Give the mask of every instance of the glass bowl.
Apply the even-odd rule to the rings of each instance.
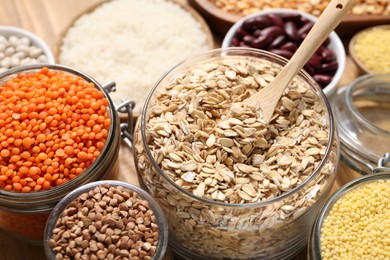
[[[388,244],[389,225],[387,225],[389,204],[388,202],[390,182],[390,168],[386,167],[390,158],[390,154],[387,153],[373,173],[360,177],[349,182],[335,192],[329,199],[320,211],[310,236],[308,250],[308,259],[355,259],[359,258],[372,259],[385,259],[389,257]]]
[[[47,259],[56,259],[55,247],[64,248],[64,253],[71,257],[76,257],[75,253],[69,255],[69,251],[63,246],[67,240],[69,244],[75,244],[74,248],[80,252],[77,256],[99,257],[99,259],[107,259],[117,257],[131,257],[137,256],[141,259],[150,259],[159,260],[164,258],[168,241],[168,230],[166,218],[160,207],[146,191],[134,185],[119,181],[104,180],[88,183],[74,190],[64,197],[54,208],[47,222],[44,235],[44,246]],[[71,237],[68,241],[63,234],[71,232]],[[81,241],[88,241],[88,246],[84,248]],[[85,236],[86,232],[90,235],[88,240]],[[93,250],[93,243],[99,249]],[[57,245],[53,240],[57,236]],[[137,253],[130,251],[134,249]],[[151,255],[141,255],[147,253]]]
[[[302,154],[295,159],[307,165],[299,174],[299,182],[283,164],[290,160],[282,155],[298,154],[293,139],[289,149],[281,151],[278,135],[284,135],[289,127],[277,130],[276,125],[285,122],[282,117],[291,103],[282,97],[283,105],[279,104],[267,130],[255,111],[247,116],[237,105],[246,95],[250,95],[261,84],[266,84],[261,78],[253,79],[262,73],[278,72],[287,60],[267,52],[253,49],[237,48],[215,50],[190,58],[169,71],[155,86],[149,96],[135,128],[134,141],[134,155],[140,184],[154,196],[167,216],[170,235],[170,246],[174,254],[186,259],[289,259],[304,248],[315,217],[329,194],[334,181],[339,156],[338,139],[328,101],[318,85],[306,72],[302,71],[288,90],[288,96],[304,106],[300,97],[308,102],[315,100],[317,111],[322,111],[322,116],[312,116],[324,126],[317,137],[323,145],[317,162],[307,167],[309,158]],[[257,143],[245,143],[255,132],[260,135],[253,139]],[[277,173],[286,174],[284,189],[281,185],[284,179]],[[277,145],[268,147],[264,138]],[[297,134],[295,144],[299,145],[301,137]],[[228,109],[233,118],[225,119]],[[253,129],[245,129],[247,124],[253,123]],[[308,146],[303,149],[316,153],[320,150],[310,150]],[[172,100],[166,101],[167,96],[172,95]],[[259,154],[264,144],[264,154]],[[265,76],[269,81],[274,76]],[[299,128],[299,133],[304,133],[304,129]],[[238,126],[229,128],[230,123]],[[272,131],[273,135],[267,135],[268,131]],[[222,131],[225,137],[219,136]],[[273,162],[278,161],[278,167]]]

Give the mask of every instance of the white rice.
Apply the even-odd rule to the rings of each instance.
[[[114,102],[118,104],[125,98],[133,98],[137,104],[137,109],[141,108],[146,97],[156,82],[171,68],[189,56],[203,52],[208,49],[206,33],[201,29],[201,24],[187,11],[176,4],[165,0],[114,0],[103,4],[90,13],[82,15],[67,32],[62,43],[59,59],[60,63],[80,70],[95,78],[99,83],[104,84],[110,81],[115,81],[117,86],[117,92],[110,94]]]

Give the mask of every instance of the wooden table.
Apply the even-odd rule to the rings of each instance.
[[[84,11],[105,0],[12,0],[0,0],[0,25],[9,25],[21,27],[31,31],[43,39],[49,46],[54,51],[63,31],[69,26],[70,22]],[[29,245],[22,242],[7,235],[4,231],[0,230],[0,260],[17,260],[30,259],[37,260],[46,258],[42,247]],[[120,180],[138,184],[130,149],[123,143],[120,152]],[[345,85],[358,76],[358,71],[356,67],[348,57],[345,73],[339,85]],[[334,189],[340,187],[336,179]],[[216,45],[219,45],[221,39],[216,38]],[[300,259],[306,259],[303,253],[299,258]],[[347,43],[349,39],[342,39]],[[185,3],[186,0],[179,0]]]

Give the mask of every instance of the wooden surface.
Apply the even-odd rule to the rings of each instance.
[[[105,0],[8,0],[0,0],[0,25],[9,25],[21,27],[31,31],[36,34],[44,40],[54,52],[56,45],[64,31],[75,17],[84,11]],[[29,245],[11,237],[0,230],[0,260],[14,260],[35,259],[33,260],[46,259],[42,247]],[[138,184],[133,163],[131,151],[125,144],[122,144],[120,152],[120,180]],[[358,71],[356,67],[348,57],[346,71],[339,85],[344,85],[348,83],[358,75]],[[221,39],[216,37],[216,48],[220,44]],[[306,259],[303,252],[298,259]],[[340,187],[336,181],[334,188]],[[343,39],[347,45],[349,39]],[[177,0],[184,2],[187,0]]]

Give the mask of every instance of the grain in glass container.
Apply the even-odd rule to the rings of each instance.
[[[371,173],[376,167],[378,161],[385,153],[390,151],[390,75],[386,74],[367,74],[356,79],[348,85],[342,88],[332,101],[332,105],[341,142],[341,161],[339,165],[339,172],[338,181],[342,185],[347,183],[352,180]]]
[[[117,259],[148,259],[159,260],[164,258],[168,242],[168,228],[166,218],[157,202],[144,190],[131,184],[119,181],[105,180],[86,184],[76,189],[63,198],[54,208],[46,225],[44,242],[45,252],[48,259]]]
[[[313,79],[303,71],[290,84],[283,95],[269,124],[265,124],[256,108],[242,106],[242,101],[269,83],[286,63],[285,59],[265,51],[242,48],[227,48],[214,50],[186,60],[167,73],[155,86],[149,96],[135,128],[134,143],[134,154],[140,182],[158,201],[167,217],[170,231],[170,246],[174,254],[184,259],[288,259],[305,247],[311,227],[320,208],[325,201],[334,181],[339,154],[338,139],[329,105],[323,93]]]
[[[317,218],[310,237],[308,251],[308,258],[317,260],[324,259],[390,259],[390,253],[389,241],[390,231],[390,168],[387,167],[390,159],[390,155],[388,152],[379,162],[379,167],[374,169],[373,174],[369,174],[353,180],[348,183],[334,193],[322,208]]]
[[[67,67],[58,65],[41,64],[19,67],[8,71],[0,75],[0,86],[2,110],[0,114],[1,133],[0,212],[0,227],[15,236],[32,243],[42,243],[44,227],[50,212],[60,199],[79,186],[89,182],[107,178],[113,178],[118,172],[118,156],[120,140],[120,129],[118,116],[113,104],[105,89],[92,78],[80,72]],[[100,98],[103,105],[97,108],[88,93],[85,97],[87,84],[90,91]],[[100,131],[93,131],[95,126],[100,127]],[[101,111],[95,113],[91,111]]]

